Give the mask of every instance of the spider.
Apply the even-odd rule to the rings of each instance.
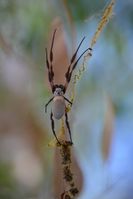
[[[72,139],[70,127],[68,120],[68,118],[65,101],[67,101],[72,107],[72,102],[64,96],[66,92],[68,85],[71,79],[72,73],[81,57],[89,50],[91,51],[92,50],[91,48],[87,48],[79,57],[76,61],[76,58],[77,54],[80,47],[85,38],[85,37],[82,39],[77,48],[71,59],[66,74],[65,72],[65,76],[66,80],[65,85],[59,84],[61,85],[55,84],[54,85],[54,80],[53,61],[53,47],[55,38],[56,30],[55,28],[52,38],[51,46],[50,50],[49,57],[48,56],[47,48],[45,49],[46,63],[48,71],[48,77],[51,88],[53,95],[53,97],[46,103],[45,108],[45,112],[47,112],[47,107],[49,104],[49,103],[53,101],[53,104],[50,116],[51,121],[51,125],[53,133],[57,141],[61,146],[61,144],[55,132],[54,118],[58,120],[62,118],[65,114],[65,120],[66,126],[68,130],[70,139],[70,143],[73,144]]]

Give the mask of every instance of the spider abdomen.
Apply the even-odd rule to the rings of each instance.
[[[58,120],[61,119],[65,112],[65,101],[63,96],[57,96],[55,97],[54,97],[53,101],[53,105],[52,110],[54,118]]]

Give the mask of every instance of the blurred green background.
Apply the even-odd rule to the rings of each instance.
[[[0,108],[0,199],[31,199],[36,198],[38,199],[55,198],[52,196],[53,148],[46,147],[52,137],[49,116],[44,114],[44,106],[51,95],[47,79],[47,73],[45,61],[45,47],[49,45],[49,41],[54,28],[58,25],[58,20],[61,22],[64,33],[64,45],[66,46],[69,59],[83,36],[87,37],[79,52],[80,55],[88,46],[96,30],[99,21],[108,2],[104,0],[99,1],[79,0],[49,0],[37,0],[0,0]],[[122,0],[115,3],[113,16],[105,28],[93,49],[93,55],[85,71],[76,88],[76,96],[72,113],[73,120],[72,125],[72,133],[76,155],[84,177],[83,186],[79,199],[133,199],[132,185],[133,179],[132,170],[133,132],[133,94],[132,90],[133,80],[133,58],[132,54],[133,50],[133,0],[126,1]],[[56,66],[58,73],[58,80],[62,79],[65,72],[63,66],[64,62],[60,62],[61,68]],[[57,46],[57,51],[54,55],[58,63],[61,58]]]

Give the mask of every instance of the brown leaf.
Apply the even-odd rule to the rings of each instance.
[[[110,98],[107,98],[107,109],[105,115],[105,121],[103,133],[102,138],[102,153],[104,161],[106,161],[109,155],[110,150],[110,146],[112,141],[113,128],[114,124],[114,108],[112,102]]]
[[[56,27],[57,29],[57,33],[55,38],[54,51],[54,64],[55,78],[55,82],[60,84],[65,82],[64,81],[65,73],[67,69],[67,67],[69,63],[67,49],[63,31],[63,27],[59,19],[55,21],[54,20],[54,24],[52,28],[52,33]],[[63,172],[62,158],[59,147],[58,146],[55,150],[54,163],[54,197],[59,199],[65,190],[71,187],[65,182]],[[82,173],[77,160],[73,146],[71,148],[71,164],[69,165],[71,168],[70,170],[73,174],[73,181],[76,187],[79,191],[81,191],[83,184],[83,178]],[[67,138],[67,135],[65,134],[66,135],[62,138],[64,139],[64,137]],[[68,133],[67,131],[65,132]]]

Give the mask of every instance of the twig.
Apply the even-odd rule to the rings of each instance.
[[[72,145],[71,142],[67,141],[63,141],[61,145],[57,147],[60,147],[60,153],[62,161],[61,164],[62,164],[63,176],[64,180],[66,184],[65,190],[64,191],[61,195],[61,199],[74,199],[74,198],[79,192],[79,191],[74,182],[74,180],[73,175],[74,177],[71,167],[71,161],[72,163],[71,156],[71,149]]]

